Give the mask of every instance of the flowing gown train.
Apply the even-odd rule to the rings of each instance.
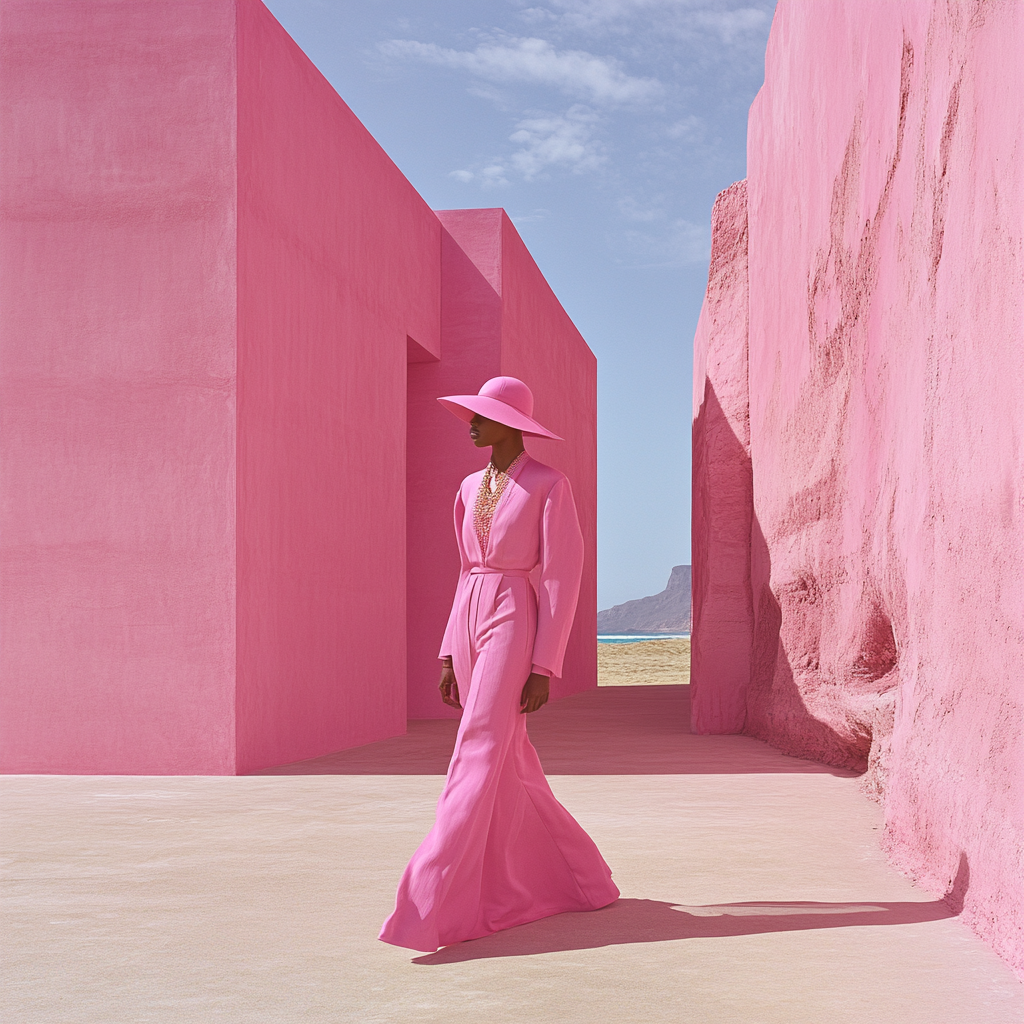
[[[613,903],[620,894],[595,843],[552,794],[519,708],[520,693],[532,670],[559,676],[576,603],[582,570],[583,544],[569,483],[561,473],[528,457],[513,471],[492,517],[489,537],[481,543],[470,512],[483,474],[467,476],[456,499],[455,522],[463,568],[440,654],[452,656],[463,713],[435,824],[408,864],[399,883],[395,909],[383,925],[381,940],[424,952],[562,912],[592,910]]]

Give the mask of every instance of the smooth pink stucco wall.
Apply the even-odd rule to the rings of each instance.
[[[768,48],[765,85],[751,110],[748,153],[750,446],[753,472],[751,571],[755,635],[745,730],[792,752],[867,770],[864,786],[885,804],[884,844],[895,864],[964,911],[961,918],[1024,972],[1024,905],[1020,853],[1024,846],[1024,386],[1022,281],[1024,277],[1024,61],[1024,6],[1017,3],[944,3],[924,0],[794,3],[779,3]]]
[[[539,455],[570,474],[588,541],[588,565],[566,677],[554,685],[555,696],[597,683],[593,654],[595,443],[594,360],[500,209],[435,215],[263,5],[253,0],[67,0],[45,3],[0,0],[0,188],[0,355],[0,529],[0,769],[7,771],[135,773],[241,773],[372,741],[404,731],[408,697],[413,715],[439,715],[436,654],[458,573],[450,510],[458,482],[486,458],[435,400],[440,393],[475,392],[488,376],[519,371],[538,394],[538,413],[571,440]]]
[[[585,544],[585,561],[575,619],[566,650],[564,675],[551,681],[551,694],[556,698],[597,686],[597,401],[597,366],[595,357],[550,288],[508,217],[503,214],[502,249],[502,296],[503,300],[502,371],[530,382],[535,398],[535,416],[565,441],[529,437],[527,444],[532,455],[565,473],[571,484]]]
[[[4,771],[233,774],[402,733],[405,727],[405,367],[410,337],[428,355],[440,352],[440,224],[421,198],[262,5],[254,2],[2,2],[2,61],[0,273],[2,556],[0,692]]]
[[[3,0],[0,12],[0,358],[0,631],[0,766],[5,772],[233,772],[235,551],[235,9],[229,0],[118,2]]]
[[[537,418],[567,439],[560,443],[527,438],[530,453],[567,474],[573,487],[586,542],[586,563],[579,605],[566,656],[565,675],[551,684],[555,698],[596,684],[596,360],[548,286],[507,215],[500,209],[439,212],[444,231],[442,243],[442,313],[443,357],[439,363],[409,363],[408,569],[409,716],[415,718],[456,717],[457,713],[439,702],[437,653],[458,578],[458,556],[451,519],[454,497],[461,478],[485,464],[488,453],[472,446],[465,426],[435,401],[440,394],[475,393],[486,379],[502,373],[524,378],[534,392]]]
[[[501,296],[452,234],[452,230],[470,250],[474,239],[483,250],[496,249],[500,238],[500,211],[448,211],[438,214],[442,228],[441,251],[441,319],[444,344],[442,361],[416,361],[408,363],[407,522],[407,614],[408,716],[413,719],[455,717],[460,713],[442,704],[437,688],[439,673],[438,653],[459,575],[459,556],[454,534],[453,507],[460,480],[486,463],[487,453],[474,448],[465,425],[435,401],[439,395],[476,393],[483,381],[500,374]]]
[[[406,715],[406,338],[436,356],[440,350],[440,225],[435,215],[309,60],[260,4],[242,2],[239,10],[238,233],[238,641],[237,768],[239,772],[291,761],[405,732]]]

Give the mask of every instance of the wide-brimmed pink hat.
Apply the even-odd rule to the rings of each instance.
[[[531,390],[523,381],[511,376],[499,376],[485,382],[477,395],[456,395],[437,398],[442,405],[463,421],[469,422],[476,414],[522,431],[526,435],[536,436],[559,440],[564,440],[532,418],[534,400]]]

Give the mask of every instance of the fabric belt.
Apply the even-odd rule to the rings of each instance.
[[[488,575],[509,576],[530,579],[532,570],[510,569],[502,569],[478,566],[474,566],[468,571],[472,575]]]

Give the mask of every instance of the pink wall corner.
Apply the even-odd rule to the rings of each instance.
[[[566,659],[566,675],[551,686],[556,698],[596,684],[596,360],[554,296],[502,209],[443,211],[437,214],[445,230],[442,243],[442,360],[409,365],[409,713],[412,718],[456,717],[439,701],[437,653],[457,581],[458,557],[452,522],[453,499],[461,479],[484,464],[488,455],[472,446],[464,425],[435,402],[440,394],[475,393],[487,378],[504,373],[522,377],[535,393],[537,415],[570,440],[546,443],[530,437],[527,448],[538,458],[566,472],[572,482],[587,546],[587,563],[577,616]]]
[[[712,215],[712,249],[707,290],[695,337],[693,451],[691,702],[691,728],[698,733],[740,733],[745,723],[747,690],[750,677],[753,630],[750,583],[750,551],[752,520],[752,479],[749,446],[747,235],[747,182],[740,181],[718,195]]]
[[[484,381],[500,373],[501,299],[494,285],[500,265],[500,211],[444,211],[437,214],[441,227],[441,316],[443,343],[442,358],[439,362],[417,362],[408,364],[408,504],[407,535],[408,715],[412,719],[458,717],[458,712],[441,703],[437,688],[439,673],[438,652],[458,579],[459,559],[453,528],[454,497],[463,478],[486,463],[486,455],[471,443],[465,425],[435,401],[440,395],[476,393]],[[490,271],[491,281],[482,273],[480,267]]]
[[[571,484],[585,542],[585,563],[576,615],[566,652],[564,675],[552,681],[551,692],[555,698],[597,686],[596,616],[597,612],[597,360],[548,284],[507,215],[502,213],[501,285],[503,309],[502,346],[502,372],[525,380],[534,392],[536,418],[566,440],[560,442],[531,437],[526,442],[531,455],[565,473]]]
[[[1024,477],[1024,364],[1020,359],[1024,166],[1017,157],[1024,134],[1024,5],[959,5],[936,2],[798,3],[780,2],[768,49],[765,85],[751,111],[748,151],[750,423],[755,515],[751,555],[756,644],[745,729],[795,753],[867,768],[865,787],[885,803],[885,846],[894,862],[932,892],[947,893],[965,921],[1024,974],[1024,894],[1019,883],[1019,851],[1024,845],[1024,698],[1020,682],[1024,635]]]
[[[260,3],[238,2],[239,112],[238,751],[239,772],[325,753],[404,732],[406,717],[406,368],[410,342],[431,355],[440,352],[440,225],[432,212],[313,65]]]
[[[3,0],[0,4],[0,131],[2,210],[0,217],[0,493],[0,602],[3,642],[0,648],[0,765],[5,772],[104,773],[233,773],[234,664],[235,138],[234,5],[228,0],[122,2]]]

